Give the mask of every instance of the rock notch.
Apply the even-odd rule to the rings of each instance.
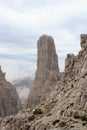
[[[47,93],[49,93],[52,88],[53,90],[52,85],[56,83],[59,78],[59,71],[58,60],[55,47],[53,38],[51,36],[43,35],[39,38],[39,39],[37,43],[38,55],[37,64],[37,68],[36,75],[33,86],[31,87],[30,94],[28,98],[28,101],[27,106],[29,107],[33,107],[44,101]]]
[[[17,113],[21,108],[21,104],[18,96],[16,92],[16,89],[15,88],[10,82],[6,81],[5,77],[5,73],[2,72],[1,67],[0,65],[0,117],[4,117],[8,115],[12,115]]]

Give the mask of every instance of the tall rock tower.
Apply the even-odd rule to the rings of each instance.
[[[33,85],[30,90],[30,94],[28,98],[27,105],[27,106],[32,108],[39,104],[39,103],[43,103],[45,101],[46,95],[46,94],[50,92],[53,88],[52,86],[56,83],[59,78],[59,71],[58,60],[56,52],[53,38],[51,36],[43,35],[39,38],[39,39],[37,43],[38,55],[37,64],[37,68],[36,75]]]
[[[6,81],[5,77],[5,73],[2,72],[1,67],[0,65],[0,117],[4,117],[10,115],[14,115],[15,114],[21,109],[21,105],[20,100],[17,93],[15,88],[10,82]]]
[[[42,35],[44,36],[41,36],[37,43],[38,53],[37,68],[36,77],[41,78],[39,79],[45,80],[50,76],[48,75],[52,73],[52,75],[54,76],[53,72],[54,73],[58,74],[57,73],[59,72],[58,61],[56,52],[53,38],[50,36]]]

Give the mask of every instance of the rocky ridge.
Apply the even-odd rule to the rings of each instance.
[[[47,92],[44,104],[40,104],[35,107],[32,109],[29,108],[22,111],[15,116],[4,118],[6,119],[0,120],[0,130],[20,130],[18,129],[25,130],[87,130],[87,36],[86,34],[82,34],[81,37],[81,51],[79,51],[78,55],[75,56],[74,54],[68,54],[66,59],[65,62],[65,72],[60,74],[60,79],[57,80],[56,84],[54,84],[54,89],[48,93]]]
[[[2,72],[1,67],[0,68],[0,117],[5,117],[6,116],[15,114],[21,109],[21,105],[20,100],[17,93],[15,88],[10,82],[6,81],[5,77],[5,73]]]

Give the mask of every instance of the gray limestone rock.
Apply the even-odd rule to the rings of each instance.
[[[50,36],[45,35],[41,36],[37,43],[38,54],[37,67],[36,77],[40,79],[45,80],[50,77],[48,76],[52,74],[50,73],[52,73],[54,77],[54,73],[58,75],[59,69],[58,64],[58,60],[55,47],[53,38]]]
[[[17,93],[15,88],[10,82],[6,81],[5,77],[5,73],[2,72],[1,67],[0,68],[0,117],[4,117],[8,115],[16,114],[21,108],[21,104]]]
[[[80,38],[81,40],[81,46],[82,50],[87,50],[87,34],[81,34]]]
[[[15,130],[21,129],[25,130],[29,129],[30,130],[87,130],[87,52],[86,39],[86,35],[81,35],[82,39],[81,40],[82,45],[82,50],[76,56],[73,54],[68,54],[66,59],[65,62],[65,70],[64,72],[60,74],[59,71],[57,59],[53,43],[53,39],[50,37],[45,35],[41,37],[40,38],[38,42],[38,59],[36,76],[31,90],[31,94],[29,95],[27,107],[32,107],[21,111],[18,115],[11,117],[6,118],[4,119],[0,119],[0,130],[3,130],[3,128],[6,130],[10,129]],[[55,58],[51,59],[52,55],[53,54]],[[51,47],[48,46],[51,45]],[[33,109],[30,108],[35,108]]]
[[[39,103],[43,103],[46,97],[46,93],[49,93],[52,88],[53,90],[52,85],[54,85],[57,81],[58,79],[59,81],[59,69],[57,56],[55,47],[53,38],[51,36],[43,35],[39,38],[39,39],[37,43],[38,56],[37,63],[37,69],[35,78],[34,83],[30,90],[30,94],[27,101],[27,106],[29,107],[33,107],[39,104]]]

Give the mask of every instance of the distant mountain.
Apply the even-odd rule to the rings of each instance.
[[[28,96],[30,87],[31,87],[33,82],[33,78],[29,77],[23,77],[25,78],[15,80],[12,82],[14,86],[15,86],[21,100],[21,101],[23,105]]]

